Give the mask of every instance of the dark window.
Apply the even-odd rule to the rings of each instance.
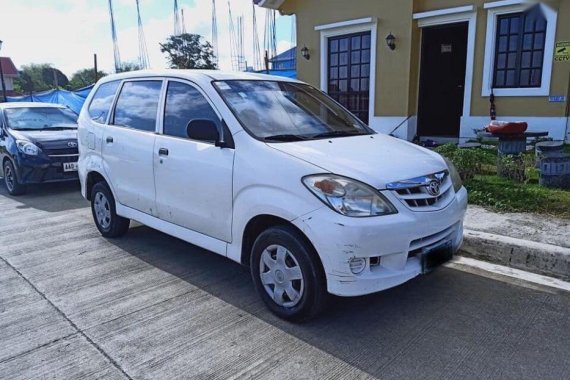
[[[88,109],[88,113],[91,119],[99,123],[105,123],[111,107],[116,91],[120,83],[119,81],[113,81],[100,85],[95,94],[90,104]]]
[[[167,92],[164,119],[164,134],[166,135],[187,138],[187,126],[190,121],[200,119],[206,119],[214,121],[220,129],[219,118],[206,99],[197,89],[187,84],[176,82],[169,82]]]
[[[546,18],[539,7],[533,7],[527,12],[502,15],[497,18],[497,28],[494,71],[493,88],[516,88],[541,87],[546,30]]]
[[[370,33],[366,32],[329,38],[328,42],[329,54],[328,59],[328,94],[357,116],[363,122],[368,123],[369,113],[370,60],[371,50]]]
[[[116,104],[113,124],[140,130],[149,131],[155,131],[156,119],[162,81],[136,81],[132,82],[126,82],[123,86]]]

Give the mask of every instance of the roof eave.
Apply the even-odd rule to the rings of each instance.
[[[286,0],[254,0],[254,1],[258,6],[266,8],[278,10],[283,4]]]

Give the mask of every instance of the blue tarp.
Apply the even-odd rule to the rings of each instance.
[[[74,91],[69,91],[61,89],[47,91],[39,93],[33,93],[32,95],[12,97],[7,97],[7,102],[39,102],[59,104],[66,106],[75,112],[79,113],[87,96],[88,96],[93,87],[93,85]]]

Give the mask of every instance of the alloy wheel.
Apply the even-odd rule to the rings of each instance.
[[[4,170],[5,183],[9,191],[13,191],[15,182],[15,179],[14,174],[10,165],[5,165]]]

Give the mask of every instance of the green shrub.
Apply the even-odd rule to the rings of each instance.
[[[493,165],[496,158],[496,153],[480,149],[460,149],[454,144],[445,144],[436,148],[435,151],[453,162],[463,180],[469,180],[478,174],[482,174],[483,170],[483,165]]]

